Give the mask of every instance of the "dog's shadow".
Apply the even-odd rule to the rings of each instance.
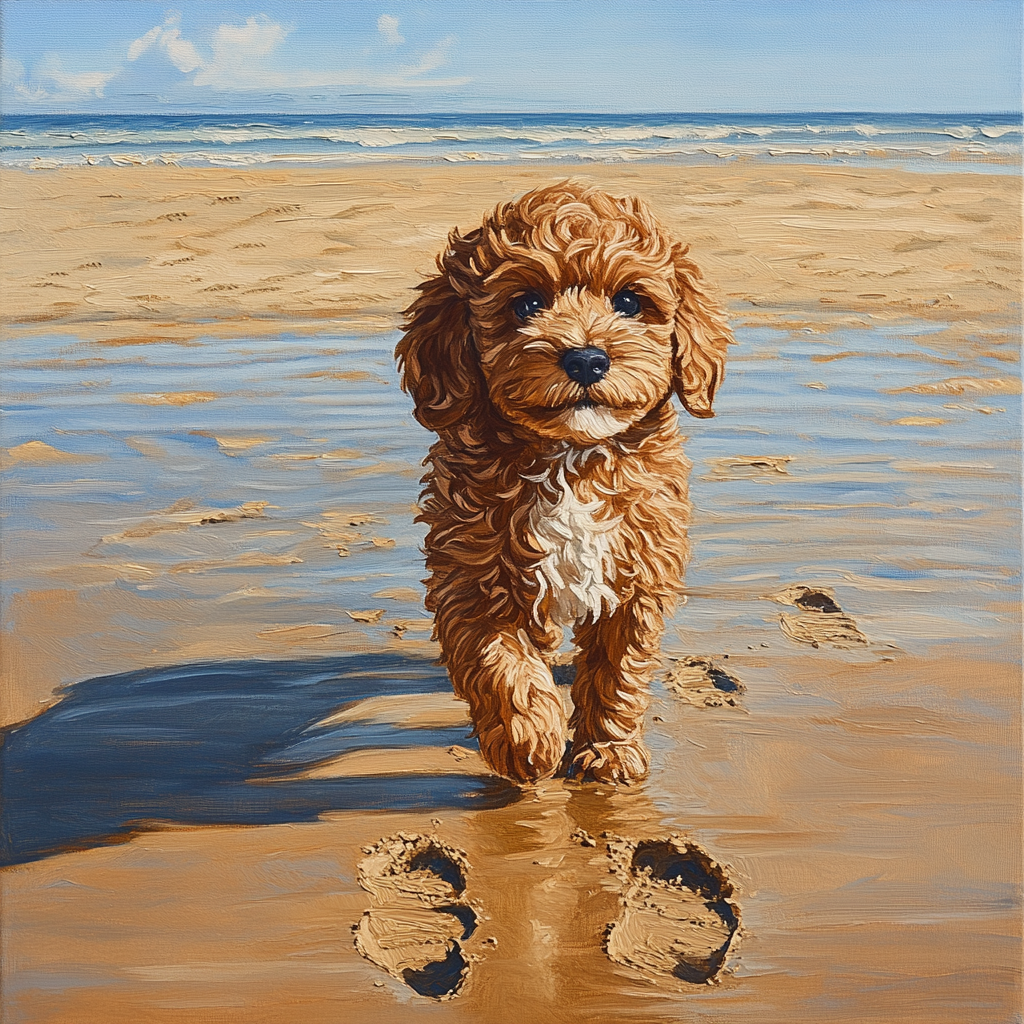
[[[403,773],[303,779],[301,770],[356,750],[475,744],[468,725],[410,727],[344,713],[333,724],[328,716],[372,698],[451,692],[444,670],[425,660],[383,653],[284,662],[248,661],[196,664],[95,678],[69,686],[62,701],[33,720],[0,733],[3,791],[0,812],[0,864],[23,863],[54,853],[122,841],[145,828],[206,824],[261,825],[315,820],[323,811],[353,809],[422,809],[501,806],[520,798],[519,788],[495,777],[457,773]]]

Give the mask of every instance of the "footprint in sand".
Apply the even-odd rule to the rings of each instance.
[[[711,983],[721,969],[739,926],[739,908],[731,899],[734,889],[721,866],[696,844],[675,834],[666,839],[635,840],[617,839],[607,842],[613,871],[623,883],[621,914],[606,933],[605,951],[612,960],[635,969],[653,981],[669,977],[695,984]]]
[[[367,855],[358,866],[358,882],[371,896],[372,905],[353,928],[357,951],[419,994],[439,1000],[450,999],[459,993],[467,977],[470,961],[462,946],[478,926],[475,910],[464,901],[469,864],[464,853],[439,841],[435,836],[400,833],[363,849]]]
[[[856,645],[866,645],[869,641],[850,616],[846,615],[836,601],[834,593],[824,588],[817,589],[801,585],[795,585],[770,596],[770,600],[795,606],[800,612],[796,615],[784,613],[780,615],[780,629],[790,640],[817,648],[823,643],[843,650]]]
[[[691,705],[707,707],[739,707],[738,700],[746,687],[735,677],[730,674],[709,658],[692,656],[676,660],[669,669],[664,679],[666,689],[681,700]]]

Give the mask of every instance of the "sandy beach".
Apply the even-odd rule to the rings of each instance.
[[[5,387],[3,567],[6,586],[1,682],[8,866],[3,871],[3,1018],[13,1022],[448,1021],[1007,1022],[1020,1007],[1020,177],[738,160],[715,166],[372,166],[323,170],[136,167],[1,172]],[[647,720],[654,769],[644,785],[617,789],[555,780],[521,790],[487,775],[429,638],[415,505],[428,435],[414,423],[391,358],[402,311],[454,225],[468,231],[493,204],[564,176],[643,196],[703,268],[738,335],[715,420],[688,423],[695,555]],[[463,981],[450,1001],[425,995],[357,950],[352,926],[383,928],[407,906],[375,886],[367,862],[377,841],[403,834],[464,855],[463,880],[443,897],[462,933]],[[721,973],[705,984],[662,969],[672,950],[646,931],[637,906],[663,898],[662,920],[684,912],[622,854],[673,837],[698,844],[727,876],[740,923]],[[826,636],[804,594],[826,594],[841,610],[848,632]]]
[[[125,345],[193,337],[200,322],[203,332],[320,330],[329,322],[355,331],[394,328],[413,284],[432,272],[439,246],[453,225],[469,231],[494,204],[565,176],[644,196],[678,238],[685,240],[739,322],[775,324],[780,313],[826,315],[831,323],[855,323],[863,316],[973,322],[978,316],[1015,324],[1019,284],[1020,181],[1014,175],[911,173],[889,170],[739,162],[716,167],[623,166],[493,167],[467,166],[273,170],[181,169],[153,167],[67,169],[53,173],[5,172],[5,320]]]

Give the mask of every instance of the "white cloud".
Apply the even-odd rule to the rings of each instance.
[[[165,21],[163,25],[155,27],[130,44],[127,55],[129,60],[134,61],[154,46],[160,47],[174,66],[184,73],[189,73],[201,66],[203,62],[193,44],[180,36],[180,15],[172,14]]]
[[[285,38],[290,30],[261,14],[247,19],[244,25],[221,24],[217,29],[212,40],[213,58],[195,77],[194,84],[198,86],[211,86],[229,89],[244,89],[267,85],[280,86],[279,75],[269,74],[264,63]]]
[[[162,22],[129,43],[124,54],[129,62],[138,61],[145,53],[158,52],[183,75],[182,83],[224,92],[311,90],[328,88],[416,91],[464,86],[471,78],[435,75],[438,69],[448,64],[456,39],[450,35],[425,52],[416,63],[353,67],[300,64],[278,52],[292,29],[260,14],[247,18],[244,24],[221,23],[210,38],[208,55],[204,55],[190,40],[181,36],[181,14],[171,11]],[[20,61],[8,57],[3,63],[3,93],[24,105],[88,103],[93,98],[104,99],[108,84],[122,72],[124,66],[106,70],[69,70],[59,55],[50,53],[28,72]],[[404,44],[397,17],[385,13],[376,20],[379,33],[390,47]]]
[[[156,26],[141,37],[133,41],[129,46],[127,53],[128,59],[132,61],[136,60],[151,48],[151,46],[160,39],[164,30],[162,26]]]
[[[187,73],[192,71],[201,65],[202,61],[192,43],[180,37],[180,31],[175,28],[164,32],[161,41],[172,63],[181,71]]]
[[[423,89],[460,86],[469,81],[466,77],[439,79],[428,78],[430,73],[448,62],[450,52],[456,41],[454,36],[447,37],[426,53],[416,65],[390,71],[284,68],[270,60],[291,30],[261,14],[247,19],[244,25],[221,24],[215,32],[212,41],[213,58],[200,67],[193,80],[195,86],[234,91],[341,88]],[[389,41],[404,42],[397,30],[399,20],[390,15],[381,15],[377,27]]]
[[[401,45],[405,40],[398,30],[399,22],[398,18],[389,14],[381,14],[377,22],[378,30],[386,43],[391,46]]]
[[[426,74],[448,63],[450,52],[456,41],[456,36],[450,35],[442,40],[426,53],[415,67],[408,69],[407,73],[414,76]]]
[[[23,63],[15,58],[6,56],[0,64],[0,80],[4,86],[16,86],[24,81],[25,73],[25,68]]]
[[[53,82],[61,96],[74,99],[92,95],[102,99],[107,83],[119,73],[119,69],[108,71],[69,72],[65,69],[59,56],[48,54],[34,69],[34,78]]]
[[[467,77],[435,77],[433,73],[448,63],[456,41],[454,36],[446,37],[421,56],[417,63],[395,67],[322,67],[284,63],[277,52],[292,29],[260,14],[247,18],[244,24],[221,23],[210,38],[210,56],[205,56],[180,32],[181,15],[170,11],[165,20],[131,42],[126,49],[127,61],[134,62],[150,51],[160,52],[193,86],[227,92],[340,88],[399,90],[423,90],[458,87],[472,80]],[[11,58],[3,63],[4,91],[27,104],[62,102],[77,103],[93,96],[104,99],[104,88],[122,71],[68,71],[58,55],[51,54],[33,68],[30,78],[21,63]],[[378,18],[377,27],[385,42],[395,47],[406,42],[399,32],[399,18],[386,13]]]
[[[50,92],[38,86],[33,88],[27,84],[25,66],[21,61],[11,57],[6,57],[0,64],[0,72],[2,72],[2,85],[4,93],[15,96],[19,99],[28,103],[41,102],[50,99]]]
[[[283,41],[289,30],[261,14],[254,17],[249,17],[243,26],[221,24],[216,31],[212,43],[215,60],[233,60],[267,56]]]

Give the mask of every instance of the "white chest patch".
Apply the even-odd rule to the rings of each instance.
[[[540,592],[534,606],[535,616],[543,597],[549,597],[549,614],[558,626],[572,626],[590,619],[596,621],[603,609],[614,610],[620,602],[608,582],[614,578],[615,566],[611,548],[613,534],[619,519],[599,520],[594,516],[605,507],[600,500],[581,502],[565,477],[564,467],[559,467],[556,476],[548,482],[553,495],[540,494],[529,516],[529,525],[538,543],[546,552],[536,570]]]

